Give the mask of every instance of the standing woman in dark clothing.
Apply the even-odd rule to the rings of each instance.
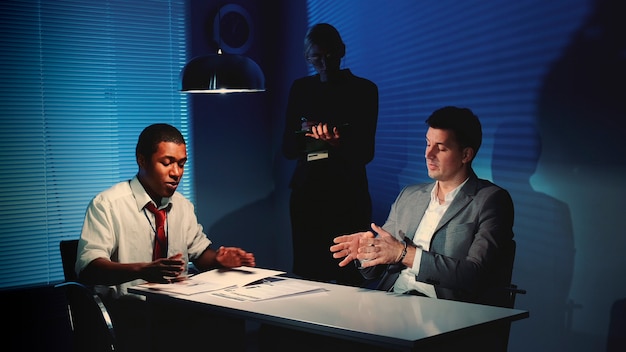
[[[292,84],[288,101],[282,147],[284,156],[289,159],[298,159],[290,184],[291,191],[290,206],[293,246],[293,273],[308,279],[358,286],[363,280],[354,264],[341,268],[328,252],[336,235],[368,230],[371,222],[371,203],[365,166],[374,158],[375,136],[378,115],[378,88],[373,82],[355,75],[348,69],[339,68],[346,49],[339,33],[332,25],[321,23],[310,28],[304,40],[304,54],[306,59],[316,70],[318,74],[297,79]]]

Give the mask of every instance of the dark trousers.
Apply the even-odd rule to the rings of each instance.
[[[119,348],[121,352],[132,351],[152,351],[201,350],[209,348],[221,342],[228,343],[229,351],[245,351],[246,345],[245,320],[216,315],[191,308],[168,304],[149,303],[133,298],[121,298],[106,302],[111,314]]]
[[[342,268],[338,266],[340,260],[333,258],[330,249],[334,238],[340,235],[369,230],[371,218],[371,201],[368,193],[363,194],[344,190],[340,192],[327,189],[297,189],[292,191],[290,199],[290,211],[292,231],[293,255],[293,273],[306,279],[356,286],[362,285],[364,280],[355,265],[349,265]]]

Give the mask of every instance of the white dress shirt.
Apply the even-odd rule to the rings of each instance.
[[[135,175],[132,180],[121,182],[102,192],[92,199],[87,209],[79,243],[78,254],[75,270],[79,274],[93,259],[106,258],[116,262],[124,263],[151,262],[155,238],[155,216],[144,207],[151,199]],[[203,227],[198,223],[193,204],[176,191],[171,198],[163,198],[161,208],[169,208],[165,225],[168,244],[168,257],[182,252],[185,263],[196,258],[212,243],[203,231]],[[146,282],[142,280],[136,280],[114,287],[97,287],[99,292],[116,297],[127,294],[127,287]]]
[[[431,192],[431,197],[429,205],[422,218],[413,238],[413,242],[417,247],[412,267],[407,267],[401,271],[393,287],[393,291],[401,293],[412,290],[416,290],[424,294],[429,297],[437,298],[434,285],[416,281],[415,276],[419,273],[422,251],[429,251],[431,241],[438,224],[454,198],[462,187],[467,181],[467,179],[453,190],[446,195],[443,204],[440,204],[437,195],[437,191],[439,186],[437,181]]]

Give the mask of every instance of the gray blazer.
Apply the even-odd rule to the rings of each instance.
[[[502,306],[506,305],[507,293],[503,287],[510,285],[515,247],[513,232],[514,211],[512,199],[507,191],[489,181],[481,179],[472,171],[468,181],[460,190],[438,225],[432,238],[429,251],[424,251],[421,258],[420,270],[415,280],[434,285],[438,298]],[[391,208],[390,215],[382,228],[401,240],[401,232],[410,238],[414,235],[430,201],[430,195],[435,183],[406,186],[400,193]],[[404,266],[398,265],[380,265],[372,268],[362,269],[361,273],[369,280],[382,276],[378,286],[382,290],[390,290]]]

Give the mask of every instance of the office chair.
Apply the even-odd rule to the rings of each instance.
[[[503,288],[506,298],[505,303],[502,307],[514,309],[515,307],[515,302],[517,294],[526,294],[526,290],[518,287],[516,284],[512,283],[512,276],[514,263],[514,259],[516,254],[516,242],[512,239],[512,245],[508,254],[510,259],[510,265],[509,284]],[[508,348],[508,343],[510,335],[511,322],[509,322],[506,330],[504,334],[504,347],[503,351],[506,351]]]
[[[59,245],[65,281],[78,281],[78,278],[74,268],[75,268],[75,264],[77,255],[78,240],[62,240]]]
[[[519,288],[516,284],[512,283],[512,276],[514,264],[514,261],[516,253],[516,244],[515,240],[512,240],[512,246],[510,247],[508,255],[510,259],[509,268],[509,273],[508,277],[509,285],[503,288],[507,296],[506,305],[505,303],[504,307],[509,308],[514,308],[515,304],[516,296],[519,294],[526,294],[526,290]]]
[[[92,288],[79,282],[73,266],[76,261],[78,240],[64,240],[59,243],[65,278],[65,282],[55,285],[55,287],[64,290],[67,301],[67,306],[71,329],[73,335],[74,351],[118,351],[112,319],[101,298]]]
[[[524,289],[518,288],[517,284],[512,284],[507,287],[505,287],[505,291],[507,291],[509,298],[509,303],[506,308],[515,308],[515,304],[516,296],[519,294],[525,294],[528,292]]]

